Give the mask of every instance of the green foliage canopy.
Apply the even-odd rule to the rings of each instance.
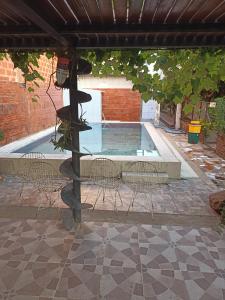
[[[138,49],[120,50],[104,50],[91,51],[85,50],[78,50],[80,56],[84,57],[93,64],[93,76],[124,76],[133,83],[133,89],[140,91],[143,100],[147,101],[152,98],[161,103],[165,102],[180,103],[186,98],[190,99],[185,108],[186,113],[190,112],[195,105],[207,95],[213,95],[219,92],[219,87],[221,82],[225,82],[225,49],[208,49],[154,50],[142,50]],[[37,79],[45,80],[38,72],[38,61],[43,52],[12,52],[8,54],[15,66],[22,70],[26,81],[31,82],[38,86]],[[52,52],[45,52],[46,56],[50,59],[56,54]],[[6,57],[6,53],[0,53],[0,59]],[[30,88],[30,92],[33,92],[33,88]]]
[[[166,102],[181,103],[186,97],[191,101],[184,107],[187,113],[191,111],[194,106],[206,97],[219,92],[220,83],[225,81],[225,50],[223,49],[197,49],[193,50],[187,49],[179,50],[139,50],[109,51],[99,50],[95,52],[85,52],[86,58],[94,64],[93,75],[100,76],[110,75],[119,76],[123,75],[129,80],[133,81],[133,88],[141,92],[143,100],[147,101],[152,98],[160,102]]]

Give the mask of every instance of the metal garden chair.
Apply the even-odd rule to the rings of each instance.
[[[39,192],[44,194],[46,198],[47,202],[40,203],[37,213],[41,209],[52,207],[55,205],[56,200],[59,199],[59,193],[64,185],[65,185],[65,180],[60,176],[59,175],[57,171],[50,163],[43,161],[34,161],[31,165],[30,173],[32,177],[32,179]],[[53,197],[53,193],[57,193],[57,199]]]
[[[20,179],[18,180],[22,183],[21,188],[19,195],[19,200],[22,196],[25,184],[32,184],[34,183],[30,172],[31,172],[31,163],[38,160],[39,161],[41,161],[45,159],[45,157],[42,153],[38,152],[31,152],[29,153],[23,154],[19,159],[14,161],[13,166],[14,170],[13,171],[14,175]]]
[[[136,161],[138,162],[129,163],[129,168],[128,166],[127,171],[122,173],[122,180],[124,184],[128,186],[128,188],[130,188],[132,192],[132,196],[127,212],[128,214],[130,210],[130,208],[134,206],[134,202],[138,195],[139,194],[144,194],[147,201],[150,200],[152,217],[153,217],[154,207],[152,199],[152,192],[155,188],[159,186],[158,174],[156,167],[150,162],[140,161]]]
[[[105,201],[105,197],[107,189],[108,190],[113,190],[114,192],[114,210],[117,210],[117,195],[119,196],[121,204],[123,205],[123,204],[119,190],[121,182],[121,175],[120,168],[111,160],[107,158],[97,158],[93,160],[91,167],[91,180],[97,187],[98,185],[98,192],[93,206],[93,210],[94,210],[97,202],[102,194],[102,198],[103,202]]]

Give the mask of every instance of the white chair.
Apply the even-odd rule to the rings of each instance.
[[[13,172],[15,176],[19,178],[19,182],[21,182],[21,189],[19,195],[19,199],[21,198],[23,193],[24,187],[27,184],[33,184],[33,180],[31,175],[30,173],[31,163],[38,160],[39,161],[45,160],[45,156],[42,153],[38,152],[32,152],[24,154],[18,159],[14,160],[13,165]]]
[[[91,180],[97,187],[98,185],[98,192],[93,206],[93,210],[94,210],[97,202],[102,194],[102,198],[103,202],[105,201],[105,197],[107,189],[108,190],[110,190],[114,191],[114,210],[117,210],[117,195],[119,196],[121,204],[123,204],[119,190],[121,182],[121,175],[120,168],[111,160],[107,158],[98,158],[94,159],[91,165]]]
[[[66,181],[60,176],[59,175],[57,171],[50,163],[43,161],[35,161],[31,163],[30,174],[32,178],[34,184],[37,188],[39,192],[44,194],[46,198],[47,201],[39,204],[38,211],[45,208],[52,207],[55,205],[56,199],[52,194],[57,192],[57,199],[59,199],[59,193],[65,184]]]
[[[138,195],[139,194],[144,194],[147,201],[149,200],[151,206],[151,210],[152,216],[153,218],[154,207],[152,199],[152,191],[159,186],[159,177],[158,179],[159,174],[156,169],[155,165],[150,162],[140,161],[136,161],[138,162],[129,163],[129,165],[126,171],[122,173],[123,177],[122,178],[123,183],[128,186],[132,192],[132,196],[127,212],[128,215],[130,208],[134,206],[134,202]]]

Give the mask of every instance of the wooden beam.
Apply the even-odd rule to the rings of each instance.
[[[144,25],[125,25],[115,26],[99,26],[95,25],[87,26],[83,26],[69,27],[68,25],[66,30],[59,30],[57,33],[61,39],[66,40],[67,44],[66,36],[71,36],[79,34],[92,35],[98,34],[99,35],[108,35],[106,36],[115,35],[141,35],[163,33],[167,34],[188,33],[196,34],[197,33],[225,33],[225,24],[218,23],[214,24],[205,24],[161,24],[144,26]],[[37,36],[48,36],[49,34],[47,31],[43,32],[34,27],[30,26],[9,26],[5,27],[0,27],[0,36],[16,36],[20,37],[24,36],[28,36],[32,37]],[[52,35],[53,39],[55,37]]]
[[[180,33],[187,32],[194,33],[198,32],[205,33],[209,32],[214,33],[212,32],[219,33],[225,33],[225,24],[217,23],[210,24],[206,23],[196,24],[186,24],[155,24],[145,25],[141,24],[135,25],[127,24],[129,25],[123,24],[111,26],[104,25],[104,26],[99,25],[85,26],[67,27],[67,29],[59,33],[63,35],[68,35],[72,33],[82,34],[101,34],[108,35],[112,34],[125,35],[130,35],[154,33]]]
[[[160,37],[154,38],[158,35],[156,34],[151,36],[153,37],[146,40],[145,36],[137,38],[135,42],[131,36],[126,40],[119,36],[109,37],[106,39],[102,38],[96,39],[96,37],[88,39],[82,39],[76,40],[75,44],[76,48],[83,49],[97,49],[101,48],[120,49],[138,48],[143,49],[162,49],[160,48],[169,49],[183,49],[187,48],[208,47],[214,48],[217,47],[225,47],[225,40],[223,36],[219,36],[213,35],[206,38],[194,38],[197,36],[189,36],[188,37],[182,35],[178,38],[174,39],[174,36],[166,36],[166,40],[164,34]],[[53,40],[51,40],[47,37],[48,38],[33,38],[35,39],[27,38],[9,38],[5,37],[0,39],[0,49],[5,50],[5,49],[18,51],[19,50],[23,51],[26,50],[50,49],[55,50],[59,48],[59,44]],[[62,48],[65,46],[61,46]]]
[[[47,22],[37,13],[31,8],[21,0],[1,0],[1,4],[4,4],[4,6],[20,15],[20,16],[24,16],[30,20],[33,23],[40,28],[50,36],[56,40],[62,45],[66,47],[70,46],[69,45],[68,41],[58,33],[56,29],[53,27]]]

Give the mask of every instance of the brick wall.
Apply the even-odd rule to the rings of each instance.
[[[105,120],[109,120],[130,121],[140,121],[141,111],[141,97],[139,92],[128,89],[101,89],[102,93],[102,110]]]
[[[55,110],[50,100],[45,91],[47,89],[49,77],[52,69],[51,62],[44,57],[42,57],[40,61],[40,68],[39,72],[46,78],[46,82],[39,82],[40,87],[35,89],[35,94],[39,95],[38,102],[32,102],[32,93],[27,92],[21,72],[18,70],[13,70],[13,62],[6,60],[0,62],[0,130],[4,132],[4,140],[0,142],[0,146],[6,144],[49,127],[55,124]],[[58,108],[63,106],[62,92],[55,89],[53,83],[49,91],[57,107]]]
[[[221,135],[223,134],[221,134],[217,136],[216,145],[216,153],[221,157],[224,159],[225,159],[225,134]]]

